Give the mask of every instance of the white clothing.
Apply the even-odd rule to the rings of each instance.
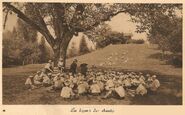
[[[81,83],[83,84],[79,84],[77,88],[78,90],[78,94],[82,94],[87,92],[88,87],[89,87],[87,83]]]
[[[106,86],[110,88],[115,86],[114,85],[114,84],[113,80],[109,79],[111,80],[109,80],[106,82]]]
[[[101,91],[105,90],[104,89],[104,84],[100,81],[98,81],[97,84],[99,86]]]
[[[160,83],[159,80],[155,79],[150,85],[150,89],[153,91],[155,91],[160,87]]]
[[[61,92],[60,96],[64,98],[70,98],[73,94],[74,96],[73,90],[72,92],[72,88],[68,87],[63,87],[61,91]]]
[[[122,86],[118,86],[120,87],[115,88],[116,93],[122,98],[125,97],[125,90]]]
[[[57,80],[55,81],[54,82],[54,87],[57,88],[62,88],[63,85],[61,80]]]
[[[46,77],[43,77],[43,83],[51,84],[51,81],[48,76],[44,76]]]
[[[141,83],[136,89],[136,94],[144,95],[147,94],[147,90]]]
[[[27,78],[25,84],[26,85],[32,85],[32,82],[30,78]]]
[[[129,79],[125,79],[123,82],[123,83],[126,87],[130,87],[131,85],[131,81]]]
[[[100,93],[101,91],[100,92],[100,87],[96,84],[92,84],[90,87],[91,93]]]

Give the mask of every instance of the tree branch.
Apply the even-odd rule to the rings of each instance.
[[[3,27],[5,29],[8,16],[9,10],[8,10],[5,15],[5,17]]]
[[[79,27],[80,28],[75,28],[76,32],[82,32],[90,30],[97,26],[101,23],[107,21],[108,21],[113,17],[119,14],[120,13],[125,13],[125,10],[121,10],[115,13],[111,14],[110,14],[103,19],[99,20],[101,21],[96,21],[93,25],[89,26],[86,28],[81,28]]]
[[[15,7],[9,3],[5,2],[2,4],[5,5],[7,7],[16,14],[17,14],[17,18],[18,17],[24,21],[32,27],[41,33],[46,39],[51,46],[55,45],[54,44],[54,39],[52,35],[45,30],[44,30],[38,25],[33,21],[26,16],[25,14]]]

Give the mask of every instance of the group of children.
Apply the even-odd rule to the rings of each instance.
[[[101,98],[105,99],[111,97],[119,98],[121,99],[125,97],[127,95],[133,96],[138,95],[145,95],[149,92],[155,92],[160,87],[160,83],[156,75],[144,74],[140,72],[139,73],[133,72],[121,72],[110,70],[107,71],[95,69],[89,69],[85,75],[80,73],[73,74],[70,72],[59,71],[57,72],[49,71],[45,71],[48,69],[44,69],[42,70],[37,72],[36,75],[28,77],[25,83],[26,87],[30,90],[41,87],[47,87],[48,90],[52,92],[59,91],[61,91],[60,96],[66,99],[77,99],[82,95],[86,95],[101,96]]]

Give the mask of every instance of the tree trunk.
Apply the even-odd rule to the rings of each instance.
[[[54,66],[57,66],[57,63],[60,56],[60,45],[53,47],[54,55],[54,61],[53,59],[54,63]]]
[[[62,47],[60,52],[61,54],[62,59],[63,57],[63,66],[66,67],[66,59],[67,55],[66,57],[68,44],[67,43],[61,46]]]
[[[24,66],[25,64],[25,60],[23,59],[22,65]]]
[[[61,49],[60,53],[62,58],[63,58],[63,63],[64,69],[66,67],[66,63],[67,53],[67,49],[70,42],[72,38],[72,36],[70,35],[66,37],[66,38],[61,45]]]
[[[53,48],[54,54],[54,65],[56,66],[58,61],[60,57],[63,58],[63,66],[66,67],[66,58],[67,50],[69,43],[72,38],[72,35],[68,34],[66,34],[65,39],[64,37],[61,43],[59,42],[57,42]]]

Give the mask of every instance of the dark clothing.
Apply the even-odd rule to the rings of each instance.
[[[87,65],[88,64],[84,63],[80,65],[81,70],[81,74],[85,76],[86,78],[87,69],[88,71]]]
[[[72,72],[73,77],[74,75],[74,74],[78,73],[76,72],[77,66],[78,65],[74,62],[73,62],[70,67],[70,72]]]

